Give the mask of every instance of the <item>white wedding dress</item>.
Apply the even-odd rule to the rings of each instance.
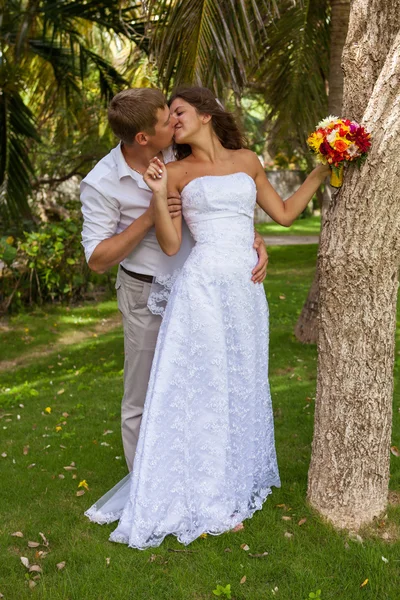
[[[251,282],[251,271],[258,260],[254,247],[253,217],[256,195],[255,183],[247,173],[239,172],[230,175],[198,177],[187,184],[181,194],[183,214],[196,243],[173,285],[160,330],[148,388],[133,471],[85,513],[93,521],[99,523],[120,522],[109,538],[138,549],[159,546],[167,534],[174,534],[185,546],[204,533],[216,535],[229,530],[261,508],[273,485],[280,486],[274,442],[273,416],[268,379],[268,309],[263,286]]]

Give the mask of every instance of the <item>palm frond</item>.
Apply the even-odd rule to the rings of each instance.
[[[0,137],[2,150],[0,158],[0,199],[4,201],[11,216],[16,219],[21,217],[30,218],[31,212],[28,203],[28,198],[31,187],[31,178],[33,171],[28,152],[28,141],[40,142],[40,139],[36,130],[32,113],[24,103],[20,94],[17,89],[3,87],[0,97]]]
[[[168,0],[149,0],[149,19],[157,15],[158,19],[151,32],[153,54],[159,70],[161,84],[167,92],[174,85],[183,83],[207,86],[221,97],[228,86],[237,91],[242,90],[246,82],[249,67],[257,61],[256,48],[264,27],[259,7],[271,10],[274,4],[267,0],[252,1],[238,0]]]
[[[149,40],[146,34],[147,20],[143,12],[142,2],[133,3],[129,1],[103,0],[99,1],[95,0],[82,1],[50,0],[44,0],[41,11],[47,27],[51,26],[56,31],[64,33],[77,19],[97,25],[104,30],[111,31],[118,35],[125,36],[148,54],[149,48]]]
[[[329,0],[306,0],[295,5],[289,0],[284,0],[280,2],[280,17],[271,21],[267,28],[267,41],[260,54],[261,67],[253,74],[253,89],[258,89],[263,95],[268,106],[269,134],[278,144],[282,140],[286,140],[291,149],[300,148],[304,149],[304,140],[307,132],[314,128],[318,120],[324,116],[327,110],[327,91],[326,86],[329,70],[329,49],[330,43]]]

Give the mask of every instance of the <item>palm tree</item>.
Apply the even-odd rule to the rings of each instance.
[[[117,37],[131,40],[144,52],[148,51],[148,39],[145,33],[145,21],[140,4],[133,5],[128,1],[103,0],[99,2],[91,0],[7,0],[0,16],[0,129],[1,146],[0,167],[0,201],[6,206],[13,219],[31,218],[31,211],[27,200],[34,176],[33,167],[29,155],[33,145],[41,142],[35,117],[36,109],[40,106],[42,118],[44,113],[51,114],[57,106],[63,105],[72,114],[75,102],[80,99],[85,81],[97,73],[101,95],[106,100],[122,87],[127,85],[127,81],[111,63],[110,45]]]

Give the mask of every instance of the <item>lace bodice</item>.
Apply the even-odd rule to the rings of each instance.
[[[247,245],[254,240],[253,219],[256,197],[256,188],[254,180],[247,174],[242,171],[227,175],[207,175],[193,179],[184,187],[181,194],[183,215],[194,239],[198,243],[212,243],[225,245],[232,243],[236,245],[243,243]],[[224,222],[210,223],[218,219],[224,219]]]

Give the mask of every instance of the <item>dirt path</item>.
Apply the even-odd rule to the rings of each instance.
[[[319,236],[309,235],[311,236],[263,236],[264,241],[267,246],[275,246],[294,245],[319,244]]]
[[[120,313],[116,314],[84,330],[74,330],[62,335],[55,343],[46,345],[46,347],[36,349],[8,361],[0,361],[0,372],[12,370],[22,366],[28,366],[36,360],[61,351],[67,346],[77,344],[87,339],[92,338],[120,327],[122,328],[122,321]]]

